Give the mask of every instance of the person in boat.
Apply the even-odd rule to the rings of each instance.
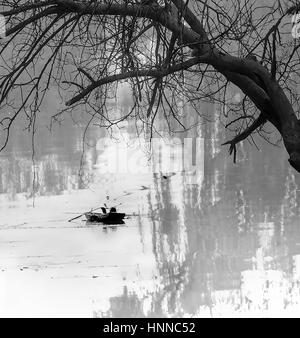
[[[110,209],[110,213],[116,213],[116,209],[117,208],[113,207]]]
[[[107,213],[105,207],[101,207],[101,209],[104,215],[105,214]]]

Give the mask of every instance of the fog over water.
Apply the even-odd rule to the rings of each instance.
[[[0,156],[0,206],[1,210],[0,233],[0,312],[1,316],[169,317],[268,316],[298,316],[300,308],[300,277],[299,176],[287,163],[287,155],[282,146],[276,147],[257,139],[260,150],[246,141],[239,147],[237,164],[233,163],[222,143],[227,138],[217,117],[213,123],[203,125],[183,134],[176,135],[177,139],[200,140],[200,147],[193,146],[199,161],[194,173],[176,168],[168,169],[168,156],[177,163],[182,149],[178,143],[173,144],[170,151],[170,141],[150,158],[146,144],[133,148],[133,142],[136,138],[135,129],[130,123],[124,123],[122,128],[116,131],[110,143],[102,141],[108,136],[103,129],[93,125],[87,132],[83,143],[84,125],[65,120],[60,127],[55,125],[51,133],[46,127],[48,119],[42,119],[36,136],[33,163],[31,137],[20,128]],[[132,215],[125,219],[125,224],[105,227],[99,224],[87,224],[84,217],[68,222],[73,217],[91,209],[101,206],[105,201],[109,206],[116,205],[118,210]],[[118,169],[121,162],[123,170],[104,170],[108,164]],[[124,169],[124,163],[131,163],[130,169]]]

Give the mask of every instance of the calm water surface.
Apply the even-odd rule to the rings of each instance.
[[[189,184],[187,173],[176,171],[166,179],[161,176],[166,173],[162,165],[155,175],[151,171],[113,174],[103,173],[101,167],[111,158],[116,147],[131,148],[124,140],[132,137],[131,129],[125,127],[117,139],[109,145],[99,147],[99,141],[105,136],[103,131],[95,127],[88,131],[82,157],[84,127],[67,125],[50,133],[45,127],[37,137],[33,164],[30,138],[20,131],[0,157],[0,211],[0,316],[172,317],[267,316],[300,316],[300,268],[299,175],[287,165],[287,156],[283,149],[266,144],[259,151],[245,143],[239,150],[237,164],[233,164],[226,150],[219,145],[224,141],[223,135],[217,135],[215,126],[205,127],[202,157],[204,166],[197,174],[196,184]],[[106,227],[96,224],[85,224],[84,217],[71,222],[67,220],[83,212],[100,206],[104,202],[118,205],[118,210],[135,215],[127,218],[124,225]],[[143,152],[141,164],[146,169],[147,155]],[[156,160],[161,164],[163,155]]]

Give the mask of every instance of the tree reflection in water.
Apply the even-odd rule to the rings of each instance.
[[[286,163],[284,152],[265,143],[263,152],[256,151],[254,147],[244,143],[238,154],[238,164],[233,164],[225,152],[220,152],[220,145],[225,137],[215,128],[206,126],[202,134],[205,139],[204,158],[204,175],[196,185],[188,184],[187,176],[179,172],[165,180],[159,175],[153,175],[149,189],[144,190],[146,198],[139,200],[149,218],[142,215],[129,224],[137,227],[143,248],[146,234],[151,236],[151,248],[144,254],[154,256],[157,271],[151,281],[141,278],[134,283],[123,280],[121,295],[107,294],[109,309],[96,308],[94,316],[127,317],[197,316],[274,315],[285,313],[298,315],[300,307],[300,280],[299,177]],[[37,184],[39,196],[64,194],[66,190],[77,190],[83,188],[78,179],[78,165],[80,161],[82,133],[72,127],[50,144],[42,138],[36,153]],[[15,140],[15,146],[11,145],[1,157],[0,180],[1,201],[16,201],[23,193],[29,199],[32,188],[32,169],[31,154],[23,140]],[[99,152],[88,146],[84,159],[84,175],[101,186],[102,178],[93,166],[97,163]],[[88,143],[95,145],[101,136],[98,129],[89,135]],[[114,255],[118,255],[118,249],[114,248]],[[95,235],[101,236],[95,229]],[[126,235],[124,228],[122,234]]]
[[[272,146],[266,146],[269,153],[268,158],[245,145],[244,158],[235,166],[221,154],[213,158],[206,155],[212,152],[206,151],[205,173],[202,185],[185,185],[185,176],[180,174],[166,181],[158,177],[153,178],[153,189],[147,197],[151,219],[153,249],[159,273],[159,281],[156,291],[139,297],[134,288],[130,291],[125,287],[122,295],[110,299],[110,311],[97,315],[116,317],[124,315],[158,317],[204,316],[279,315],[297,315],[300,308],[300,240],[299,219],[299,178],[294,171],[286,166],[278,156],[279,150],[273,151]]]

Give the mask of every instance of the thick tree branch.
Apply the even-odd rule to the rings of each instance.
[[[34,3],[27,4],[25,5],[19,6],[14,9],[13,10],[0,12],[1,15],[5,16],[9,16],[14,15],[28,11],[34,9],[36,9],[48,6],[52,4],[56,4],[54,0],[50,0],[48,1],[37,1]]]
[[[206,52],[209,47],[209,44],[207,34],[204,28],[201,23],[195,15],[189,8],[187,3],[182,0],[172,0],[172,3],[175,5],[179,12],[192,29],[192,30],[198,34],[199,34],[199,39],[201,43],[201,50],[200,48],[199,50],[200,46],[198,46],[199,52],[202,54]]]
[[[157,78],[161,78],[181,70],[187,69],[195,65],[199,62],[197,58],[192,58],[187,61],[174,65],[168,68],[158,69],[143,69],[126,72],[117,74],[103,78],[94,82],[84,90],[77,95],[66,103],[67,107],[79,101],[92,92],[96,88],[106,84],[130,78],[142,77]]]

